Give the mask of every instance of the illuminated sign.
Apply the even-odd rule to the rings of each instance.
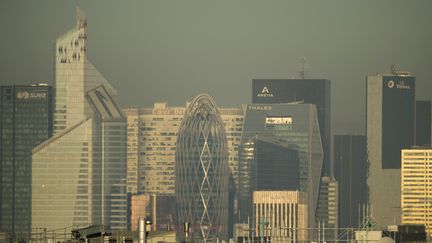
[[[266,121],[265,119],[266,124],[281,125],[291,125],[292,123],[292,117],[266,117]]]
[[[274,96],[269,90],[267,86],[264,86],[261,92],[257,94],[257,97],[274,97]]]
[[[393,80],[389,80],[387,84],[388,88],[393,89],[391,88],[404,89],[409,89],[407,90],[411,89],[410,85],[406,84],[407,83],[403,80],[397,82],[397,83]]]
[[[17,99],[46,99],[47,97],[47,93],[45,92],[30,92],[24,91],[22,92],[18,92],[16,96]]]

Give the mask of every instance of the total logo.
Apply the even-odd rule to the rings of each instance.
[[[404,89],[411,89],[410,85],[406,84],[405,81],[402,80],[397,83],[393,80],[390,80],[387,84],[388,88],[393,89],[391,88]]]
[[[267,86],[264,86],[261,92],[257,94],[257,97],[274,97],[273,93],[270,92]]]
[[[25,92],[27,91],[23,92],[18,92],[17,95],[17,99],[28,99],[29,97],[29,92]]]

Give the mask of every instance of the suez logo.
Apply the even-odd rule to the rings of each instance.
[[[388,80],[387,87],[391,89],[395,88],[400,89],[411,89],[410,85],[406,84],[404,80],[398,81],[397,82],[393,80],[390,80],[389,82]]]
[[[257,94],[257,97],[274,97],[273,93],[270,92],[267,86],[264,86],[260,93]]]
[[[18,100],[19,99],[45,99],[47,97],[47,93],[43,92],[33,92],[21,91],[23,92],[18,92],[16,96]]]

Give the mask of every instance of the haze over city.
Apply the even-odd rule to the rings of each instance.
[[[64,30],[72,27],[75,22],[75,7],[79,6],[86,12],[90,25],[88,29],[88,57],[119,92],[119,100],[122,107],[139,107],[150,106],[157,101],[166,101],[171,105],[183,105],[187,99],[201,92],[207,92],[213,96],[218,106],[229,107],[251,102],[251,79],[298,78],[303,56],[306,61],[306,74],[308,78],[323,78],[331,80],[332,133],[348,132],[360,134],[365,133],[365,76],[379,72],[389,72],[391,64],[396,64],[397,69],[410,71],[417,79],[416,99],[432,100],[432,68],[432,31],[430,27],[432,2],[427,0],[412,1],[394,0],[375,1],[371,0],[361,1],[332,0],[328,1],[193,1],[47,1],[7,1],[0,1],[0,17],[2,54],[0,58],[0,84],[35,82],[53,83],[53,42]]]
[[[431,1],[373,0],[211,1],[120,1],[12,1],[0,1],[1,56],[0,64],[0,243],[154,243],[227,243],[363,242],[374,243],[430,242],[432,238],[432,84],[432,28]]]

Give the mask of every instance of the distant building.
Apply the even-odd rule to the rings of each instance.
[[[260,157],[263,158],[264,153],[258,153],[260,148],[256,152],[255,137],[268,137],[273,139],[283,146],[272,147],[275,152],[286,152],[288,147],[297,151],[299,160],[298,181],[298,187],[300,191],[307,193],[308,209],[308,218],[309,227],[314,227],[316,210],[323,157],[323,153],[317,113],[315,105],[309,104],[250,104],[245,106],[246,111],[239,155],[240,160],[239,165],[239,210],[238,221],[245,223],[248,217],[252,217],[252,211],[250,203],[252,200],[252,193],[256,188],[257,183],[255,175],[260,176],[261,170],[256,171],[256,163]],[[286,159],[286,165],[293,166],[294,162],[289,155]],[[276,162],[281,155],[274,154],[268,156]],[[267,145],[261,147],[269,151],[271,149],[267,142]],[[259,167],[265,169],[263,172],[267,176],[265,165]],[[264,159],[261,163],[265,163]]]
[[[53,90],[51,86],[40,84],[38,85],[20,85],[0,86],[0,193],[0,229],[4,231],[15,240],[29,240],[31,229],[31,188],[32,168],[31,152],[34,147],[50,137],[53,132]]]
[[[401,162],[401,150],[405,148],[410,148],[415,142],[415,78],[405,71],[392,74],[379,74],[367,77],[367,149],[369,165],[368,175],[369,199],[370,208],[379,226],[383,226],[393,224],[399,224],[401,212],[400,208]]]
[[[295,102],[315,105],[317,111],[324,155],[323,170],[322,169],[323,174],[331,175],[330,165],[331,121],[331,84],[330,80],[322,79],[252,79],[252,103],[257,104],[272,104],[291,103]]]
[[[131,212],[130,223],[131,226],[130,230],[134,232],[138,231],[139,219],[142,218],[146,218],[149,213],[148,211],[147,213],[147,208],[149,208],[149,199],[150,201],[149,195],[141,194],[134,194],[136,195],[131,195],[130,200],[131,207],[130,212]]]
[[[126,167],[127,123],[115,100],[117,92],[89,61],[86,56],[87,28],[87,21],[83,12],[77,8],[77,23],[74,28],[56,39],[55,46],[55,93],[54,136],[35,147],[32,152],[31,202],[32,228],[45,228],[49,230],[73,226],[82,227],[90,225],[109,225],[112,231],[127,229]]]
[[[183,227],[178,227],[178,234],[177,236],[179,241],[190,240],[228,240],[228,204],[229,172],[228,157],[227,138],[221,116],[212,98],[206,94],[200,94],[193,99],[186,111],[180,126],[177,139],[176,150],[176,175],[175,188],[178,212],[178,225],[182,225],[186,222],[190,224],[191,230],[191,235],[189,239],[185,236]]]
[[[124,109],[123,111],[126,117],[127,121],[127,192],[133,194],[138,194],[138,186],[139,176],[138,172],[139,164],[139,145],[140,141],[139,130],[139,124],[138,120],[139,118],[138,113],[138,109]]]
[[[334,241],[338,239],[338,217],[339,219],[338,210],[338,200],[339,194],[338,187],[338,183],[335,178],[326,176],[321,178],[320,188],[320,192],[318,202],[316,217],[317,225],[319,225],[320,234],[320,238],[326,241]]]
[[[174,195],[167,195],[145,194],[132,194],[131,197],[131,215],[130,230],[135,232],[138,231],[138,222],[141,217],[152,222],[151,231],[170,231],[176,229],[176,220],[177,216],[176,199]]]
[[[432,238],[432,157],[432,147],[415,147],[411,149],[403,149],[402,153],[401,196],[402,224],[424,224],[429,238]]]
[[[308,237],[310,233],[308,229],[308,210],[307,197],[306,193],[297,191],[253,191],[253,208],[255,217],[254,226],[254,235],[262,239],[266,239],[270,238],[272,242],[299,242],[308,240]]]
[[[173,107],[164,102],[154,103],[153,108],[129,108],[124,110],[128,120],[128,187],[133,194],[136,187],[139,193],[147,193],[161,195],[174,195],[174,184],[175,162],[176,142],[179,128],[187,106],[177,107]],[[240,142],[241,133],[243,122],[243,110],[240,108],[218,108],[227,134],[229,162],[231,174],[234,181],[237,182],[238,166],[238,146]]]
[[[416,145],[421,146],[427,145],[431,145],[432,144],[431,139],[432,133],[431,129],[432,125],[431,118],[432,120],[432,102],[430,101],[416,101]]]
[[[342,228],[359,227],[364,219],[359,215],[363,215],[363,207],[366,206],[368,198],[367,173],[368,167],[367,163],[366,142],[366,136],[356,135],[334,135],[334,178],[338,181],[339,193],[339,214],[339,227]]]

